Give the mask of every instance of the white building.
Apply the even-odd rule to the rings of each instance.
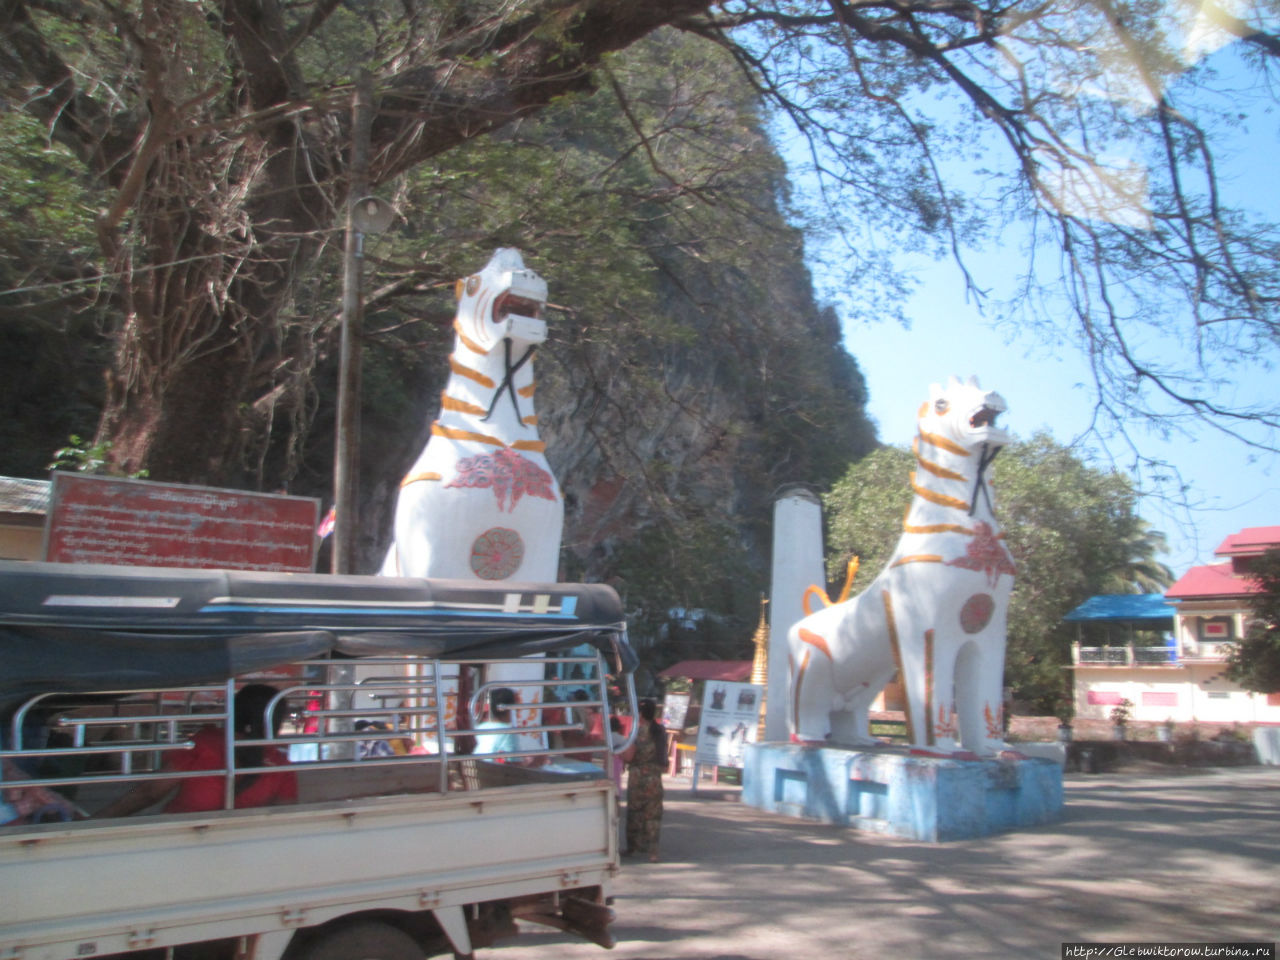
[[[1250,598],[1258,589],[1247,576],[1252,560],[1270,548],[1280,548],[1280,526],[1248,528],[1227,538],[1214,552],[1225,561],[1192,568],[1162,595],[1093,597],[1064,618],[1082,625],[1081,639],[1073,645],[1074,701],[1076,717],[1105,719],[1123,699],[1132,704],[1131,718],[1138,722],[1280,723],[1280,694],[1251,694],[1224,677],[1225,662],[1232,642],[1241,638],[1247,626]]]

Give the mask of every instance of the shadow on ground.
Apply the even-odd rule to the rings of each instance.
[[[768,960],[783,956],[850,958],[1057,958],[1062,941],[1174,941],[1275,940],[1280,873],[1280,769],[1239,769],[1153,775],[1141,771],[1097,776],[1067,775],[1065,815],[1061,822],[992,837],[935,845],[864,834],[847,828],[775,817],[740,805],[733,789],[702,787],[696,795],[670,782],[662,836],[663,861],[657,864],[626,862],[615,886],[618,946],[611,956],[635,960]],[[606,958],[598,949],[554,932],[536,932],[512,945],[493,949],[498,958]]]

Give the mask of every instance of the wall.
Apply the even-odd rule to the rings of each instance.
[[[43,558],[43,536],[44,532],[42,520],[34,523],[24,518],[16,519],[0,517],[0,559],[17,560],[38,560]]]
[[[1115,702],[1126,698],[1133,704],[1131,716],[1134,721],[1158,723],[1170,719],[1180,723],[1195,721],[1226,723],[1280,723],[1280,698],[1250,694],[1221,676],[1224,665],[1221,660],[1164,667],[1138,666],[1092,666],[1081,664],[1075,667],[1075,716],[1085,718],[1108,719]]]

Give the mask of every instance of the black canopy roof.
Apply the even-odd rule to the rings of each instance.
[[[11,562],[0,561],[0,707],[45,691],[123,690],[211,682],[312,657],[405,654],[448,659],[535,654],[588,643],[617,658],[622,670],[632,669],[636,660],[627,643],[620,601],[611,587],[595,584],[487,583],[400,578]]]

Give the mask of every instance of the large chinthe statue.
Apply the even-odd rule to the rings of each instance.
[[[394,538],[382,568],[383,575],[555,582],[563,521],[563,505],[558,485],[551,472],[538,434],[532,356],[548,331],[541,315],[548,291],[544,279],[524,265],[519,251],[499,248],[482,271],[458,281],[454,349],[449,358],[450,374],[427,445],[402,481],[395,511]]]
[[[1010,437],[995,423],[1007,406],[998,393],[983,390],[976,379],[951,378],[945,387],[934,384],[919,411],[914,449],[917,465],[909,480],[913,496],[897,546],[883,569],[862,593],[805,615],[786,630],[789,739],[749,745],[745,758],[742,801],[759,809],[851,826],[860,830],[934,842],[969,838],[1049,822],[1061,816],[1063,798],[1060,744],[1023,747],[1037,756],[1005,749],[1003,685],[1007,608],[1016,570],[998,523],[988,475],[992,462]],[[907,746],[873,737],[868,724],[870,707],[896,673],[905,691]],[[795,577],[775,579],[775,589],[793,591]]]
[[[918,466],[909,480],[914,494],[897,546],[882,572],[861,594],[811,614],[792,628],[787,636],[792,668],[791,734],[801,741],[871,744],[867,710],[896,672],[905,688],[907,735],[913,746],[951,752],[962,746],[973,753],[994,754],[1003,749],[1003,679],[1006,615],[1015,569],[995,515],[987,469],[1009,437],[995,422],[1007,406],[998,393],[982,390],[975,377],[963,382],[953,376],[945,388],[932,384],[928,401],[920,407],[914,449]]]

